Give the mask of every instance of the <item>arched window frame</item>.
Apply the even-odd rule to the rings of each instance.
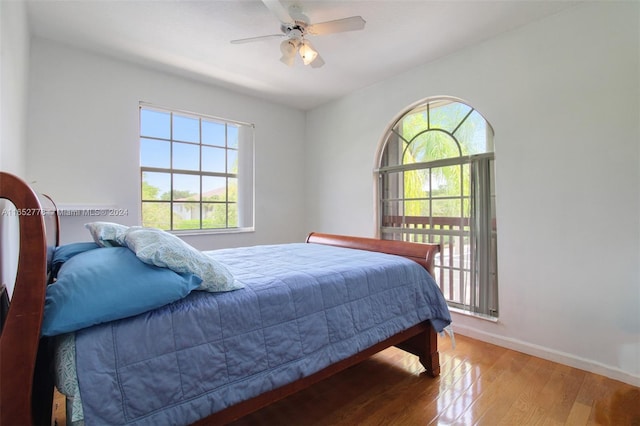
[[[378,145],[374,184],[376,199],[375,215],[377,236],[381,238],[420,242],[436,242],[442,244],[443,250],[436,260],[435,277],[451,307],[467,313],[489,318],[498,318],[497,259],[497,230],[495,216],[495,204],[493,128],[487,120],[467,102],[456,97],[440,96],[423,99],[405,108],[388,125]],[[430,132],[443,132],[455,145],[456,154],[440,158],[428,158],[405,164],[406,153],[412,142]],[[456,134],[462,125],[475,111],[482,119],[486,130],[484,152],[466,152]],[[459,167],[459,195],[439,198],[434,195],[432,171],[447,167]],[[465,115],[449,129],[431,125],[430,108],[446,107],[456,103],[469,108]],[[406,197],[406,174],[419,171],[426,177],[427,185],[423,197]],[[407,138],[398,129],[403,120],[417,112],[426,113],[426,127]],[[443,198],[460,201],[460,214],[453,217],[439,217],[432,207],[432,202],[442,202]],[[414,216],[406,215],[406,205],[412,202],[428,206],[428,215]],[[394,145],[396,152],[390,152],[390,145]]]

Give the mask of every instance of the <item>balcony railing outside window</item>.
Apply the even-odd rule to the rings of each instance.
[[[482,298],[479,287],[472,285],[473,280],[472,265],[472,254],[470,223],[469,218],[450,217],[396,216],[383,216],[382,221],[382,239],[398,240],[422,243],[437,243],[441,245],[441,251],[434,259],[434,276],[443,294],[451,306],[466,310],[479,310],[474,307]],[[486,298],[497,302],[497,276],[494,263],[490,270],[491,289],[492,296]],[[493,254],[497,249],[495,221],[493,221],[490,240],[490,244]],[[488,310],[494,317],[497,312],[497,303],[492,303]]]

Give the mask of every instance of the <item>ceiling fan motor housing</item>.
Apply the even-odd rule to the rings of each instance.
[[[281,24],[281,31],[290,39],[300,39],[304,37],[306,32],[306,26],[308,25],[303,22],[296,21],[294,24]]]

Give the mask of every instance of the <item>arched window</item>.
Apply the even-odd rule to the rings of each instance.
[[[497,258],[495,203],[493,129],[480,113],[461,100],[449,97],[437,97],[424,100],[408,108],[387,130],[378,151],[378,204],[377,213],[380,237],[384,239],[441,243],[441,253],[436,259],[435,278],[450,306],[475,314],[498,317]]]

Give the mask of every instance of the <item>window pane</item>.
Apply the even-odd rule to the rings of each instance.
[[[396,134],[391,132],[387,138],[386,147],[383,153],[381,164],[383,166],[392,166],[396,165],[401,164],[403,150],[407,143]]]
[[[200,201],[200,176],[194,175],[174,174],[173,191],[173,201]]]
[[[173,168],[175,169],[199,171],[199,146],[190,144],[178,143],[173,143]]]
[[[415,201],[404,201],[404,216],[429,216],[429,200],[417,200]]]
[[[421,149],[422,147],[418,145],[413,144],[409,147],[412,149],[405,149],[401,164],[411,164],[422,161],[428,161],[424,159],[425,155],[422,156],[422,160],[415,158],[420,156],[422,151]]]
[[[202,171],[225,173],[225,148],[217,148],[202,146]]]
[[[237,149],[238,147],[239,141],[238,143],[239,137],[239,126],[238,126],[230,124],[227,127],[227,147]]]
[[[437,217],[460,217],[462,212],[461,211],[461,199],[455,199],[445,200],[439,199],[441,200],[432,200],[432,210],[433,208],[432,216]]]
[[[392,173],[384,173],[382,181],[382,191],[381,195],[383,200],[394,198],[400,198],[404,192],[403,181],[403,172],[394,172]]]
[[[216,177],[204,176],[202,179],[202,201],[226,201],[226,178],[222,177]]]
[[[454,196],[459,196],[462,191],[462,185],[461,176],[463,169],[461,165],[456,165],[452,166],[433,168],[431,172],[431,188],[433,193],[433,197]]]
[[[382,203],[382,226],[388,227],[391,226],[401,226],[402,216],[403,212],[402,205],[400,201],[388,201]]]
[[[224,228],[227,226],[226,221],[226,203],[203,203],[203,228]]]
[[[483,117],[475,110],[471,114],[455,133],[456,137],[461,144],[464,155],[469,155],[483,153],[492,151],[488,144],[487,124]]]
[[[228,193],[229,201],[237,201],[238,199],[238,182],[237,178],[228,178]]]
[[[166,112],[161,112],[145,109],[141,109],[140,114],[140,128],[141,136],[155,137],[156,138],[170,139],[171,135],[171,114]]]
[[[429,178],[428,169],[424,169],[420,170],[404,171],[404,197],[408,199],[417,198],[423,198],[428,196],[429,186]]]
[[[173,229],[179,230],[192,229],[200,229],[200,203],[173,203]]]
[[[200,130],[199,127],[199,120],[195,118],[188,117],[174,114],[173,119],[173,139],[182,141],[198,143],[200,142],[199,135]]]
[[[412,140],[404,155],[403,164],[411,164],[417,162],[425,162],[454,157],[459,157],[460,153],[457,142],[446,133],[439,131],[431,131],[419,134],[416,138]]]
[[[170,203],[166,202],[165,203],[155,202],[142,202],[142,225],[146,227],[152,227],[166,230],[170,229]]]
[[[140,158],[140,165],[144,167],[170,168],[170,160],[171,156],[170,147],[170,142],[152,139],[140,138],[140,149],[141,153]]]
[[[463,167],[462,174],[463,172],[462,189],[462,194],[467,197],[469,197],[471,192],[471,179],[470,168],[471,168],[470,164],[464,164]]]
[[[224,147],[225,145],[225,124],[216,122],[203,120],[202,123],[202,143],[208,145],[212,145]]]
[[[470,106],[456,102],[444,102],[444,104],[432,106],[430,112],[430,127],[433,128],[443,129],[452,132],[458,127],[464,118],[472,108]]]
[[[395,133],[401,135],[402,139],[408,142],[415,138],[417,134],[429,128],[428,119],[426,108],[422,107],[419,110],[404,117],[394,129]]]
[[[171,175],[168,173],[144,172],[142,174],[142,200],[169,200],[171,184]]]
[[[228,217],[228,227],[238,227],[238,213],[237,204],[235,203],[231,203],[227,205]]]
[[[227,169],[228,173],[237,173],[238,171],[238,152],[233,150],[227,150]]]

